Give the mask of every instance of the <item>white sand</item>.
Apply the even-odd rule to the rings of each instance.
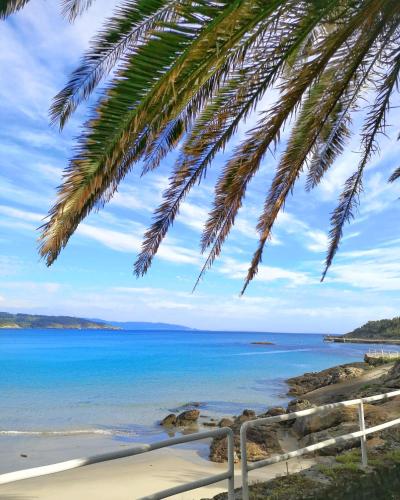
[[[132,500],[180,484],[223,472],[226,468],[226,464],[215,464],[202,457],[197,450],[191,449],[172,448],[159,450],[141,455],[103,463],[55,474],[8,484],[0,486],[0,500]],[[210,497],[226,490],[227,485],[225,480],[224,482],[175,496],[170,498],[184,500],[197,500]],[[265,480],[286,473],[286,463],[282,463],[250,473],[252,480]],[[289,471],[292,472],[310,466],[313,461],[292,459],[289,463]],[[240,467],[236,466],[236,473],[236,486],[240,486]],[[2,454],[2,461],[6,457]]]

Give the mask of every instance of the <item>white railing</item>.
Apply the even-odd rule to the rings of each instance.
[[[394,359],[400,358],[400,352],[394,351],[386,351],[382,349],[380,350],[375,350],[369,349],[368,353],[368,356],[385,358]]]
[[[389,393],[383,394],[325,405],[300,411],[287,414],[248,421],[242,424],[240,431],[241,463],[242,471],[242,500],[249,500],[248,479],[248,472],[260,468],[311,452],[336,444],[339,444],[359,437],[361,442],[362,462],[363,467],[367,465],[367,456],[366,435],[374,433],[395,425],[400,425],[400,418],[366,429],[364,417],[364,408],[363,403],[368,403],[391,398],[396,396],[400,396],[400,389]],[[247,430],[251,427],[285,421],[286,421],[328,411],[334,408],[356,405],[358,406],[359,424],[361,430],[333,438],[290,452],[274,456],[270,458],[250,463],[247,462]]]
[[[340,444],[360,437],[361,445],[361,458],[363,467],[367,465],[367,458],[366,435],[400,424],[400,418],[369,428],[365,428],[364,411],[364,404],[387,399],[400,395],[400,389],[392,392],[373,396],[330,404],[282,415],[257,419],[243,423],[240,429],[240,437],[242,480],[242,500],[249,500],[248,481],[248,473],[253,470],[296,457],[336,444]],[[247,463],[247,430],[251,427],[296,419],[342,407],[358,405],[359,426],[361,430],[333,438],[293,451],[255,462]],[[218,429],[189,435],[149,444],[140,445],[126,450],[101,454],[86,458],[76,459],[50,465],[13,472],[0,475],[0,485],[21,480],[52,474],[93,464],[128,457],[179,444],[210,438],[227,436],[228,471],[170,488],[144,497],[139,500],[158,500],[220,482],[228,479],[228,500],[234,500],[234,435],[232,429],[226,427]]]
[[[227,451],[228,457],[228,471],[177,486],[143,497],[139,500],[157,500],[165,498],[202,487],[217,483],[224,480],[228,480],[228,500],[234,500],[234,440],[233,431],[229,428],[225,427],[219,429],[183,436],[162,441],[151,444],[146,444],[134,447],[126,450],[106,453],[85,458],[71,460],[50,465],[17,471],[0,475],[0,485],[21,480],[52,474],[101,462],[124,458],[179,444],[210,438],[226,436],[228,441]]]

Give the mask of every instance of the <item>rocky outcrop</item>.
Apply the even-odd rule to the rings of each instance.
[[[249,427],[247,434],[247,453],[249,461],[254,461],[266,458],[272,454],[282,452],[278,437],[279,424],[273,424],[271,425],[262,425],[255,427]],[[255,412],[251,410],[244,410],[244,412],[233,420],[225,419],[221,420],[219,426],[227,426],[231,427],[234,433],[235,453],[236,460],[240,460],[240,428],[243,423],[257,418]],[[215,462],[223,462],[227,460],[227,438],[214,438],[211,445],[210,452],[210,459]],[[222,421],[225,425],[221,425]]]
[[[314,406],[309,400],[305,399],[297,399],[290,401],[287,407],[287,413],[291,413],[300,411],[305,410],[311,408],[315,407]]]
[[[351,422],[345,422],[334,427],[316,432],[311,433],[300,439],[299,446],[304,447],[318,443],[331,438],[354,432],[359,430],[358,424]],[[353,440],[349,440],[345,442],[329,446],[318,451],[318,454],[326,456],[332,455],[354,447],[359,445],[360,441],[358,437]]]
[[[165,427],[174,427],[179,426],[183,427],[192,425],[197,422],[200,415],[200,410],[188,410],[179,414],[178,416],[174,413],[167,415],[159,424]]]
[[[400,387],[400,360],[394,364],[394,365],[383,380],[383,383],[387,388],[392,389],[399,389]]]
[[[287,413],[286,409],[278,406],[279,407],[273,407],[266,411],[264,414],[260,415],[260,417],[268,417],[279,416]]]
[[[176,424],[177,418],[175,414],[172,413],[168,415],[160,422],[160,425],[167,427],[171,427],[176,426]]]
[[[319,388],[353,379],[360,376],[364,373],[366,365],[365,363],[356,363],[351,365],[341,365],[318,372],[314,372],[306,373],[300,376],[290,378],[286,381],[290,387],[288,394],[299,396]]]
[[[354,407],[342,407],[344,408],[339,408],[326,412],[299,418],[296,419],[292,427],[293,431],[300,437],[319,432],[339,425],[345,422],[356,422],[357,416],[357,409]]]
[[[176,425],[179,426],[185,426],[190,425],[196,422],[197,422],[198,419],[200,415],[200,411],[198,410],[187,410],[178,415],[177,419],[176,420]]]
[[[234,422],[232,419],[227,418],[223,418],[219,421],[218,426],[221,427],[229,427],[233,426]]]
[[[296,419],[291,429],[298,437],[300,446],[308,446],[328,439],[359,430],[358,419],[358,409],[354,406],[336,408],[320,414],[311,415]],[[364,410],[366,426],[371,427],[387,421],[392,418],[390,409],[379,405],[364,404]],[[331,455],[354,447],[358,447],[360,443],[359,439],[355,439],[344,443],[335,444],[316,452],[321,455]],[[379,438],[379,434],[368,436],[368,439],[375,438]]]

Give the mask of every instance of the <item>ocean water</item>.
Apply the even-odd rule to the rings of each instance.
[[[373,345],[323,343],[321,335],[270,333],[188,331],[151,331],[1,330],[0,338],[0,435],[54,435],[95,433],[109,435],[121,440],[146,440],[161,433],[157,421],[171,411],[193,401],[200,402],[202,414],[212,416],[234,415],[246,408],[262,411],[273,405],[287,403],[285,379],[308,371],[316,371],[338,364],[362,360],[364,353]],[[274,341],[272,346],[251,345],[251,341]]]

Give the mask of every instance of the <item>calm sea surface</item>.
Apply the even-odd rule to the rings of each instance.
[[[321,335],[233,332],[122,331],[30,330],[1,330],[0,338],[0,434],[5,435],[17,432],[32,434],[46,432],[74,432],[84,430],[129,436],[134,440],[157,432],[156,421],[172,410],[191,401],[202,402],[202,413],[210,415],[236,415],[245,408],[264,410],[269,406],[287,402],[284,379],[308,371],[316,371],[338,364],[359,360],[370,346],[352,344],[324,344]],[[274,346],[251,345],[252,341],[274,341]]]

